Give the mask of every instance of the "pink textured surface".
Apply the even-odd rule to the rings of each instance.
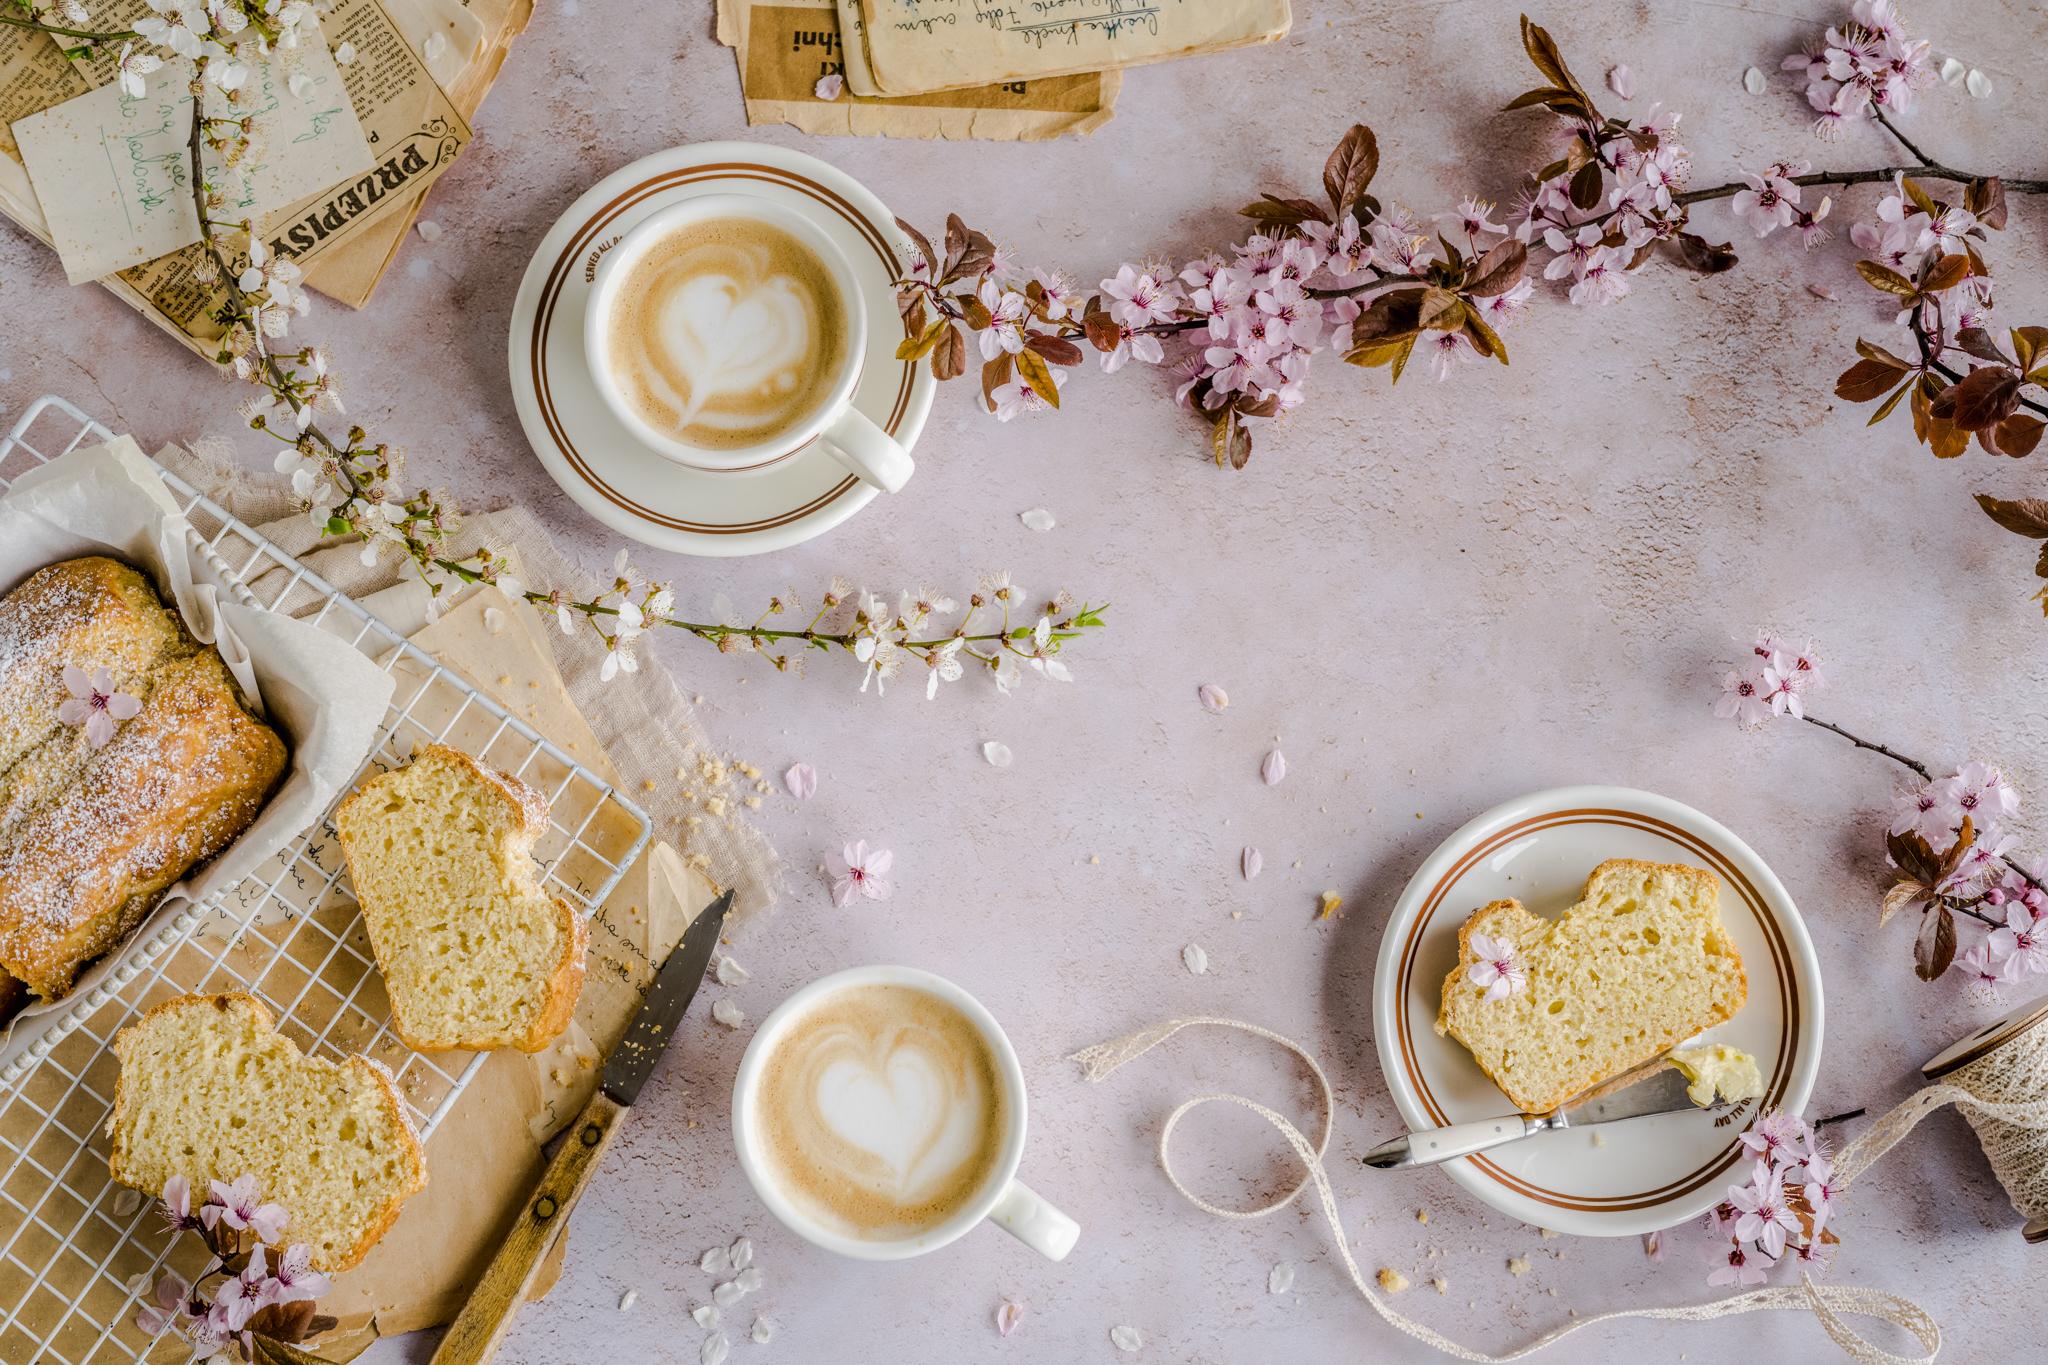
[[[1483,1348],[1502,1349],[1577,1312],[1704,1297],[1703,1237],[1680,1231],[1661,1265],[1633,1241],[1550,1240],[1487,1211],[1439,1175],[1375,1176],[1353,1158],[1397,1126],[1369,1037],[1367,989],[1382,917],[1416,862],[1465,817],[1519,791],[1583,780],[1656,788],[1719,817],[1770,860],[1807,913],[1830,991],[1819,1113],[1898,1100],[1926,1057],[2003,1006],[1910,977],[1907,925],[1875,928],[1891,767],[1802,726],[1746,738],[1706,713],[1708,665],[1760,620],[1822,637],[1836,674],[1825,714],[1945,765],[1972,755],[2005,762],[2031,800],[2048,799],[2045,626],[2027,599],[2029,550],[1970,506],[1971,490],[2038,491],[2037,471],[1975,453],[1945,465],[1827,396],[1853,332],[1881,326],[1840,242],[1811,256],[1776,238],[1715,280],[1654,267],[1617,308],[1579,313],[1552,299],[1508,335],[1515,365],[1401,385],[1321,361],[1308,408],[1267,434],[1249,472],[1216,473],[1154,376],[1079,377],[1064,417],[995,427],[959,388],[941,394],[910,489],[797,552],[729,563],[640,556],[698,611],[845,574],[878,588],[967,585],[985,567],[1113,603],[1112,628],[1070,655],[1079,683],[1004,699],[971,682],[930,706],[911,688],[862,697],[844,666],[787,679],[677,639],[661,647],[718,740],[767,771],[804,759],[821,771],[814,801],[771,800],[763,819],[796,872],[793,898],[735,936],[750,983],[708,992],[577,1215],[563,1283],[520,1317],[505,1363],[696,1359],[704,1247],[750,1234],[768,1285],[726,1315],[738,1334],[762,1311],[780,1325],[771,1348],[735,1341],[733,1360],[1112,1360],[1111,1325],[1139,1326],[1146,1360],[1436,1359],[1375,1320],[1345,1285],[1323,1228],[1307,1210],[1226,1226],[1183,1206],[1152,1161],[1158,1122],[1182,1095],[1227,1086],[1297,1109],[1309,1097],[1272,1055],[1186,1045],[1094,1089],[1061,1056],[1170,1013],[1231,1012],[1301,1038],[1322,1056],[1341,1092],[1333,1166],[1356,1255],[1416,1280],[1401,1306]],[[1467,186],[1506,199],[1517,168],[1546,159],[1541,119],[1491,112],[1530,83],[1508,4],[1299,4],[1295,35],[1277,47],[1131,72],[1118,118],[1092,140],[1032,146],[823,140],[742,125],[732,59],[710,39],[708,6],[544,5],[478,120],[479,140],[432,195],[440,241],[410,240],[371,309],[309,320],[347,378],[351,415],[410,449],[413,479],[531,506],[593,567],[616,545],[550,484],[521,439],[505,382],[504,332],[514,282],[552,218],[600,174],[687,140],[750,136],[823,154],[924,225],[956,208],[1022,253],[1093,279],[1130,252],[1181,257],[1241,231],[1230,211],[1260,188],[1315,185],[1323,152],[1353,118],[1375,125],[1385,154],[1377,192],[1433,210]],[[728,1144],[725,1096],[745,1038],[708,1022],[710,999],[730,994],[753,1020],[811,976],[871,959],[923,964],[958,979],[1006,1020],[1034,1086],[1026,1177],[1085,1225],[1076,1255],[1055,1267],[990,1229],[919,1263],[843,1264],[778,1229],[748,1193]],[[1846,6],[1790,0],[1773,10],[1710,3],[1549,6],[1546,19],[1589,87],[1617,60],[1685,116],[1699,184],[1782,155],[1864,166],[1892,155],[1873,128],[1821,146],[1776,59]],[[2040,1273],[1963,1122],[1936,1118],[1864,1180],[1841,1217],[1840,1282],[1909,1292],[1936,1309],[1955,1360],[1995,1359],[2037,1332],[2026,1291]],[[61,391],[153,443],[221,436],[255,466],[270,455],[232,419],[229,392],[100,291],[64,290],[56,260],[17,232],[0,232],[0,399]],[[1936,46],[1987,70],[1991,100],[1937,87],[1909,124],[1925,147],[1964,165],[2037,170],[2041,19],[2027,0],[1942,8]],[[1571,1360],[1732,1359],[1773,1346],[1828,1350],[1811,1321],[1758,1317],[1700,1326],[1599,1328],[1556,1353]],[[1188,1173],[1225,1199],[1252,1197],[1289,1173],[1255,1128],[1226,1120],[1189,1137]],[[2042,204],[2025,200],[1990,251],[2008,321],[2048,317]],[[812,871],[835,842],[857,836],[897,849],[895,899],[840,912]],[[999,1343],[990,1319],[1006,1294],[1029,1308],[1017,1335]],[[1256,769],[1278,735],[1291,773],[1268,789]],[[1247,886],[1235,871],[1241,845],[1263,848],[1267,871]],[[1268,1295],[1268,1268],[1298,1264],[1293,1293]],[[1325,887],[1345,896],[1342,919],[1311,921]],[[1201,682],[1229,689],[1223,715],[1196,704]],[[1016,516],[1043,504],[1060,525],[1034,534]],[[1008,771],[979,758],[991,737],[1016,750]],[[1190,939],[1210,953],[1205,978],[1179,964]],[[1748,65],[1772,75],[1770,94],[1743,92]],[[1869,214],[1874,195],[1854,192],[1836,220]],[[425,1360],[417,1339],[370,1357]]]

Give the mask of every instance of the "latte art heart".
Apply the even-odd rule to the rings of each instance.
[[[871,986],[835,992],[790,1026],[769,1056],[754,1106],[766,1154],[783,1189],[811,1216],[853,1236],[898,1237],[940,1224],[985,1187],[1000,1158],[1007,1121],[995,1060],[977,1028],[951,1005],[923,991],[901,986]]]
[[[844,308],[830,270],[818,256],[786,231],[745,218],[715,218],[679,227],[634,261],[621,281],[607,325],[606,341],[615,379],[633,409],[655,429],[692,445],[721,450],[767,441],[801,423],[830,397],[846,346]]]

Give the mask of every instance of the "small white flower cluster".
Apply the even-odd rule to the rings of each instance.
[[[1819,655],[1811,641],[1796,650],[1775,632],[1761,632],[1752,645],[1749,657],[1723,674],[1721,694],[1715,704],[1715,715],[1734,720],[1746,728],[1757,728],[1780,714],[1803,720],[1805,713],[1805,696],[1826,686]]]
[[[1847,123],[1909,108],[1915,96],[1938,80],[1927,40],[1908,39],[1902,32],[1894,0],[1854,0],[1851,22],[1829,27],[1819,44],[1783,58],[1782,69],[1803,75],[1807,79],[1806,98],[1816,114],[1815,132],[1824,139],[1837,138]]]
[[[1825,1268],[1825,1259],[1836,1238],[1825,1227],[1844,1183],[1837,1177],[1827,1145],[1814,1128],[1796,1114],[1773,1109],[1762,1114],[1741,1137],[1742,1146],[1753,1156],[1749,1180],[1728,1187],[1726,1199],[1708,1212],[1704,1223],[1717,1240],[1709,1255],[1715,1267],[1706,1280],[1710,1286],[1742,1288],[1763,1284],[1771,1267],[1790,1261],[1813,1273]]]
[[[1974,761],[1897,797],[1890,833],[1923,838],[1937,857],[1951,852],[1965,820],[1971,822],[1972,842],[1953,870],[1931,891],[1975,907],[1988,930],[1954,959],[1969,979],[1997,987],[2048,972],[2048,896],[2037,877],[2028,876],[2010,860],[2019,840],[2005,829],[2021,808],[2018,796],[1998,766]]]
[[[322,41],[318,8],[307,0],[146,0],[152,13],[134,23],[136,36],[159,47],[162,54],[135,50],[133,43],[124,44],[116,62],[120,89],[137,100],[145,95],[145,77],[163,66],[164,54],[197,62],[206,80],[220,90],[232,94],[246,87],[253,65],[267,56],[273,46],[265,31],[275,34],[277,47],[293,48],[304,42]],[[66,14],[76,22],[84,22],[84,7],[76,0],[66,0]]]
[[[1629,275],[1647,263],[1655,243],[1675,238],[1686,223],[1686,212],[1674,197],[1691,175],[1691,153],[1675,136],[1681,115],[1654,106],[1641,123],[1581,128],[1576,147],[1591,143],[1591,160],[1556,162],[1554,172],[1537,182],[1522,203],[1514,235],[1528,245],[1539,241],[1555,254],[1544,270],[1545,279],[1571,278],[1570,301],[1577,305],[1615,303],[1630,291]],[[1572,190],[1589,166],[1597,168],[1598,192],[1574,197]]]
[[[1774,162],[1761,174],[1744,174],[1747,187],[1733,195],[1729,205],[1736,218],[1749,224],[1757,238],[1767,237],[1782,228],[1797,228],[1803,244],[1810,249],[1828,241],[1831,232],[1822,225],[1832,210],[1832,196],[1824,195],[1810,208],[1802,204],[1802,189],[1795,180],[1810,170],[1808,162]]]

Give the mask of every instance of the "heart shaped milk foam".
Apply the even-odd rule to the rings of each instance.
[[[854,1237],[897,1238],[938,1226],[986,1189],[1002,1158],[1008,1126],[1006,1100],[992,1049],[975,1024],[951,1004],[925,991],[898,985],[853,986],[832,994],[782,1031],[765,1063],[751,1110],[775,1184],[810,1216]]]
[[[916,1201],[973,1155],[983,1139],[984,1101],[977,1078],[933,1054],[929,1040],[907,1032],[888,1040],[847,1039],[817,1074],[815,1097],[818,1118],[825,1128],[847,1145],[877,1159],[875,1164],[862,1163],[869,1182],[900,1201]]]
[[[825,263],[794,237],[764,223],[743,219],[715,219],[684,226],[649,247],[620,280],[606,341],[618,381],[628,401],[649,424],[690,444],[708,448],[737,447],[771,439],[801,422],[826,401],[842,366],[844,313],[837,287]]]

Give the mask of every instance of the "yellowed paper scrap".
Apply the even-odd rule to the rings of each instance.
[[[472,122],[503,64],[513,39],[523,32],[532,16],[533,0],[385,0],[386,8],[416,50],[422,50],[430,33],[441,33],[447,43],[446,53],[435,63],[436,78],[464,119]],[[367,303],[419,215],[426,196],[426,187],[419,187],[398,206],[319,257],[307,270],[306,283],[326,296],[358,309]],[[441,70],[461,57],[458,73],[451,81]]]
[[[37,201],[71,283],[84,283],[198,243],[203,235],[190,183],[189,146],[193,115],[192,68],[180,60],[147,75],[139,97],[117,84],[104,85],[16,122],[13,131]],[[208,153],[208,182],[228,189],[228,215],[238,218],[282,208],[371,169],[376,162],[347,98],[339,71],[323,44],[273,49],[269,61],[260,61],[241,107],[255,118],[261,133],[250,153],[231,169]]]
[[[862,98],[850,93],[830,101],[815,91],[821,76],[845,73],[849,58],[842,44],[836,0],[782,0],[773,4],[741,0],[719,0],[718,37],[736,49],[749,123],[784,123],[815,134],[989,140],[1036,140],[1090,132],[1110,120],[1121,79],[1117,72],[1086,72],[1050,79],[983,85],[903,98]]]
[[[472,135],[465,119],[435,81],[418,49],[410,43],[378,0],[337,0],[321,22],[330,46],[349,41],[359,56],[342,70],[345,90],[378,160],[371,171],[267,217],[265,227],[272,249],[307,268],[393,212],[405,210],[448,166]],[[200,354],[212,358],[217,329],[208,316],[217,296],[194,279],[193,270],[201,258],[196,246],[107,278],[103,284]],[[54,90],[66,98],[112,80],[110,54],[74,64],[66,62],[56,42],[44,35],[30,35],[42,50],[0,48],[0,99],[21,102],[0,105],[0,122],[10,123],[58,101],[31,103]],[[7,192],[20,159],[9,138],[7,165],[0,168],[0,208],[47,242],[51,235],[38,210]],[[150,13],[144,0],[105,0],[103,21],[126,24]],[[38,67],[33,73],[14,69],[24,59]]]
[[[1291,23],[1290,0],[858,0],[864,10],[866,55],[876,85],[893,96],[938,91],[969,82],[1036,80],[1076,72],[1137,65],[1274,40],[1286,35]]]

